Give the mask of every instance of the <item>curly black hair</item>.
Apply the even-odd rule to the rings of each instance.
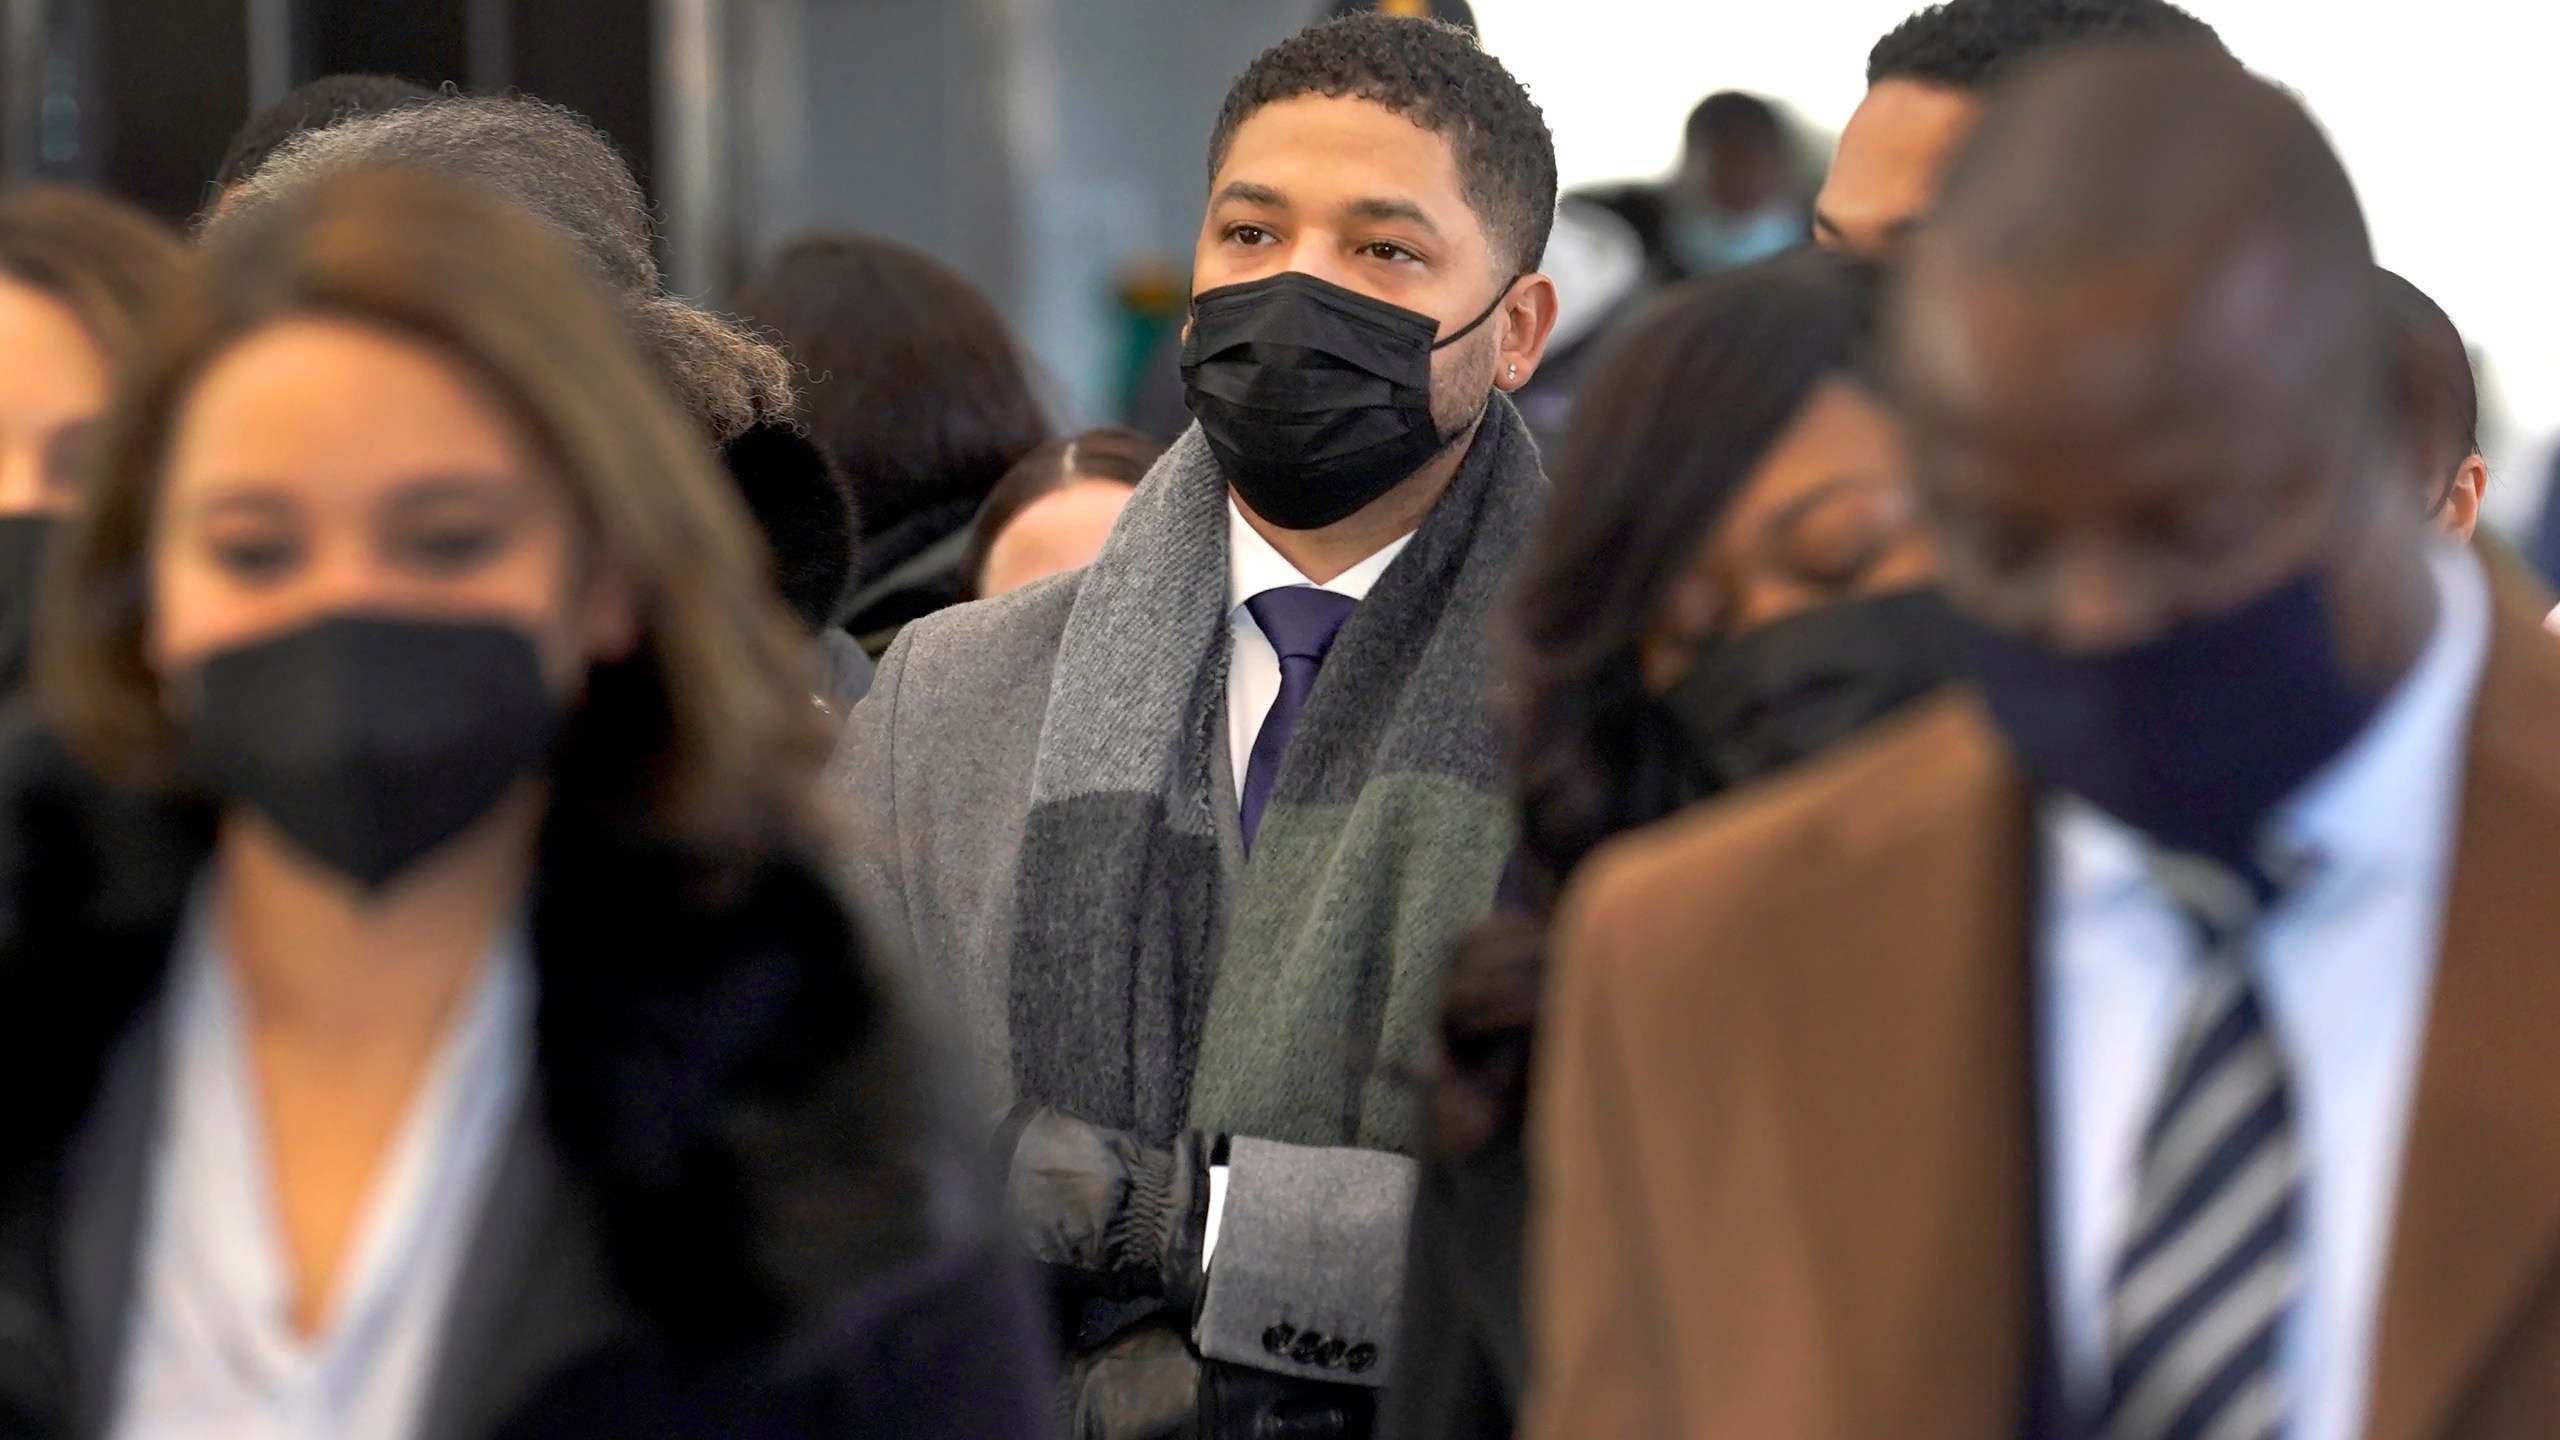
[[[1367,99],[1447,139],[1456,154],[1463,193],[1491,239],[1497,257],[1524,274],[1540,265],[1556,209],[1557,171],[1552,137],[1541,112],[1518,81],[1466,31],[1440,21],[1371,12],[1325,21],[1281,42],[1254,59],[1229,90],[1211,138],[1208,169],[1213,183],[1240,126],[1265,105],[1307,94]]]
[[[1549,460],[1557,491],[1575,503],[1553,507],[1517,564],[1514,593],[1488,639],[1502,676],[1496,710],[1515,784],[1521,833],[1505,886],[1509,906],[1464,940],[1446,978],[1441,1022],[1442,1072],[1430,1099],[1434,1135],[1446,1153],[1468,1153],[1520,1125],[1527,1103],[1548,923],[1569,876],[1608,838],[1667,816],[1688,797],[1678,778],[1677,740],[1643,682],[1636,657],[1644,634],[1676,577],[1725,523],[1735,499],[1820,385],[1834,377],[1871,385],[1869,349],[1881,276],[1868,262],[1809,248],[1666,289],[1615,332],[1582,387],[1562,449]]]
[[[1912,14],[1878,42],[1868,57],[1867,84],[1900,77],[1958,90],[1985,90],[2020,59],[2054,46],[2105,37],[2128,37],[2199,42],[2222,48],[2221,39],[2209,24],[2166,0],[1947,0]]]

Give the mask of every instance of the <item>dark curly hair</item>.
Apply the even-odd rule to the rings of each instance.
[[[2058,45],[2110,37],[2186,40],[2223,48],[2214,28],[2168,0],[1945,0],[1911,15],[1877,43],[1868,57],[1867,84],[1900,77],[1956,90],[1985,90],[2024,57]]]
[[[648,201],[628,163],[607,136],[573,111],[529,98],[444,95],[296,133],[240,184],[225,207],[201,227],[208,242],[337,172],[385,165],[436,171],[484,185],[532,211],[577,246],[621,301],[627,323],[680,399],[717,444],[732,441],[759,423],[788,422],[794,403],[790,360],[737,322],[666,294],[654,250],[654,224]]]
[[[1441,1018],[1442,1070],[1432,1096],[1433,1132],[1445,1152],[1469,1152],[1518,1125],[1525,1104],[1548,918],[1569,877],[1589,853],[1612,836],[1663,817],[1679,804],[1671,734],[1638,675],[1638,646],[1667,591],[1818,386],[1835,375],[1871,385],[1870,346],[1878,277],[1865,261],[1809,249],[1680,285],[1659,295],[1612,339],[1587,379],[1553,469],[1554,497],[1520,564],[1511,603],[1490,639],[1502,677],[1500,720],[1515,780],[1522,837],[1504,888],[1511,908],[1469,935],[1450,969]]]
[[[1207,161],[1212,184],[1242,123],[1268,104],[1308,94],[1369,100],[1447,139],[1455,153],[1463,194],[1485,229],[1498,259],[1519,273],[1534,270],[1541,263],[1557,205],[1557,170],[1552,136],[1541,112],[1518,81],[1466,31],[1440,21],[1373,13],[1350,15],[1313,26],[1265,51],[1233,82],[1213,132]]]
[[[215,177],[216,186],[226,190],[251,175],[278,147],[302,132],[327,128],[356,115],[376,113],[435,98],[435,91],[395,76],[366,74],[332,74],[315,80],[295,89],[254,116],[233,135]]]

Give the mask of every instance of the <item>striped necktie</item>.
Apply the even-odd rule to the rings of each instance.
[[[2263,904],[2260,893],[2229,868],[2188,855],[2160,855],[2154,860],[2154,876],[2186,912],[2200,938],[2200,952],[2171,1065],[2143,1136],[2135,1207],[2112,1278],[2108,1324],[2110,1393],[2099,1435],[2105,1440],[2270,1440],[2285,1428],[2290,1402],[2278,1376],[2278,1339],[2299,1285],[2302,1177],[2287,1059],[2268,1019],[2248,962]]]

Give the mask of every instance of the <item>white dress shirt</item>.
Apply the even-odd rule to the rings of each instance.
[[[2440,600],[2435,629],[2419,658],[2350,747],[2279,808],[2273,831],[2313,868],[2267,917],[2251,966],[2288,1059],[2304,1171],[2303,1284],[2278,1344],[2293,1409],[2289,1440],[2353,1440],[2361,1431],[2399,1177],[2443,923],[2472,705],[2487,650],[2490,605],[2486,578],[2470,551],[2440,544],[2429,556]],[[2042,815],[2049,884],[2039,957],[2050,1279],[2066,1386],[2084,1410],[2104,1399],[2109,1284],[2137,1183],[2139,1139],[2168,1066],[2191,975],[2195,942],[2187,922],[2150,879],[2137,838],[2094,807],[2066,798],[2048,802]]]
[[[279,1234],[262,1116],[248,1059],[242,1003],[200,892],[174,958],[162,1129],[155,1148],[136,1291],[111,1434],[121,1440],[407,1440],[421,1422],[453,1285],[480,1217],[499,1154],[524,1101],[534,1042],[535,980],[521,931],[502,939],[466,997],[382,1161],[342,1264],[335,1298],[318,1333],[305,1338],[291,1323],[292,1276]]]
[[[1410,532],[1320,587],[1288,561],[1249,523],[1229,497],[1229,617],[1231,630],[1227,695],[1230,751],[1239,806],[1253,745],[1280,691],[1282,678],[1278,656],[1244,604],[1265,591],[1296,586],[1318,588],[1359,601],[1364,598],[1411,541]]]

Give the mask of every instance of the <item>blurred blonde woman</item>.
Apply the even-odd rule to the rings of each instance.
[[[534,219],[454,180],[357,170],[224,232],[141,355],[102,437],[95,483],[39,602],[38,682],[49,726],[11,735],[0,761],[0,1255],[0,1430],[36,1435],[329,1437],[1015,1435],[1036,1429],[1042,1382],[1023,1292],[993,1245],[949,1203],[909,1023],[828,881],[806,797],[830,737],[807,699],[807,649],[769,588],[749,519],[581,261]]]
[[[181,272],[188,253],[176,234],[135,208],[107,197],[59,185],[35,185],[0,194],[0,699],[24,689],[34,591],[41,558],[62,514],[76,503],[117,367]]]

